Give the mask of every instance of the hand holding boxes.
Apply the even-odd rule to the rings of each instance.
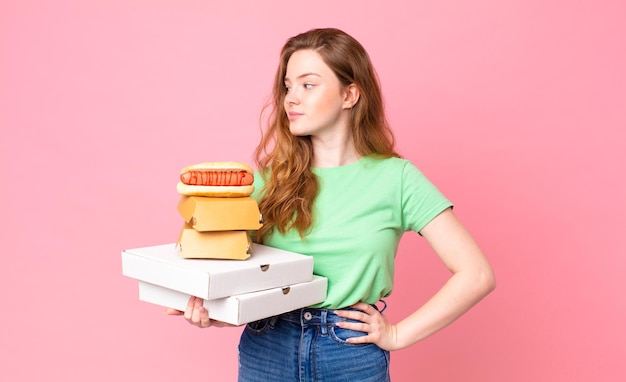
[[[240,325],[245,323],[318,303],[326,298],[327,279],[313,275],[313,261],[312,257],[257,244],[254,253],[248,260],[242,261],[207,259],[182,259],[177,253],[176,244],[167,244],[126,250],[122,252],[122,269],[123,275],[139,280],[139,299],[173,309],[184,310],[191,295],[203,298],[211,318],[236,325]]]
[[[179,310],[185,310],[189,297],[194,296],[202,298],[211,318],[235,325],[241,324],[322,302],[326,298],[327,278],[313,275],[313,257],[307,256],[258,244],[251,243],[249,232],[257,230],[262,226],[262,219],[256,200],[248,196],[252,191],[251,186],[227,186],[230,191],[221,190],[208,192],[202,182],[216,179],[223,183],[225,179],[249,179],[251,171],[242,171],[246,166],[237,166],[237,175],[207,175],[200,170],[207,168],[221,171],[235,162],[209,162],[187,167],[181,173],[181,182],[195,179],[191,185],[181,183],[176,187],[182,195],[178,205],[178,210],[185,222],[176,243],[126,250],[122,252],[122,273],[139,281],[139,298],[144,301]]]

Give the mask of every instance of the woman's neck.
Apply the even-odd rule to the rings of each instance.
[[[323,168],[328,167],[336,167],[346,165],[354,162],[360,159],[360,157],[356,151],[351,137],[347,139],[343,139],[328,141],[323,141],[312,137],[313,149],[313,167]]]

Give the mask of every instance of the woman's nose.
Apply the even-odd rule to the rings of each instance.
[[[294,89],[290,89],[292,90],[288,91],[285,97],[285,102],[290,105],[299,103],[299,99],[295,93]]]

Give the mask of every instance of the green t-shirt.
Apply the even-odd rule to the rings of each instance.
[[[383,297],[389,296],[393,288],[394,260],[399,242],[403,233],[410,230],[418,232],[432,219],[452,204],[410,161],[398,158],[378,159],[365,157],[348,165],[330,168],[312,168],[319,181],[319,192],[313,210],[314,225],[303,241],[295,229],[281,235],[276,229],[273,234],[265,239],[264,244],[270,246],[314,257],[314,273],[328,278],[327,300],[313,307],[335,309],[345,307],[358,302],[374,303]],[[259,194],[264,182],[260,174],[255,174],[255,190],[253,197],[260,198]]]

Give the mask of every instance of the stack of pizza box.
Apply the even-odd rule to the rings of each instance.
[[[178,204],[178,211],[185,221],[177,241],[177,247],[182,258],[211,259],[228,259],[245,260],[252,254],[253,246],[250,236],[251,232],[259,229],[262,225],[262,219],[257,202],[254,198],[248,196],[240,197],[221,197],[187,196],[183,195]]]
[[[256,200],[250,197],[222,197],[188,196],[183,195],[178,204],[178,211],[185,221],[176,243],[124,250],[122,254],[122,274],[139,281],[139,300],[184,311],[191,295],[202,298],[211,318],[231,324],[238,325],[322,302],[326,298],[327,279],[313,274],[313,258],[305,255],[252,243],[250,234],[262,227],[262,220]]]
[[[185,312],[190,296],[202,297],[210,318],[235,325],[239,325],[319,303],[325,300],[327,288],[327,279],[313,274],[313,261],[312,257],[259,244],[256,244],[254,254],[244,261],[228,259],[187,259],[178,255],[175,243],[123,250],[122,255],[122,274],[139,281],[139,300]]]

